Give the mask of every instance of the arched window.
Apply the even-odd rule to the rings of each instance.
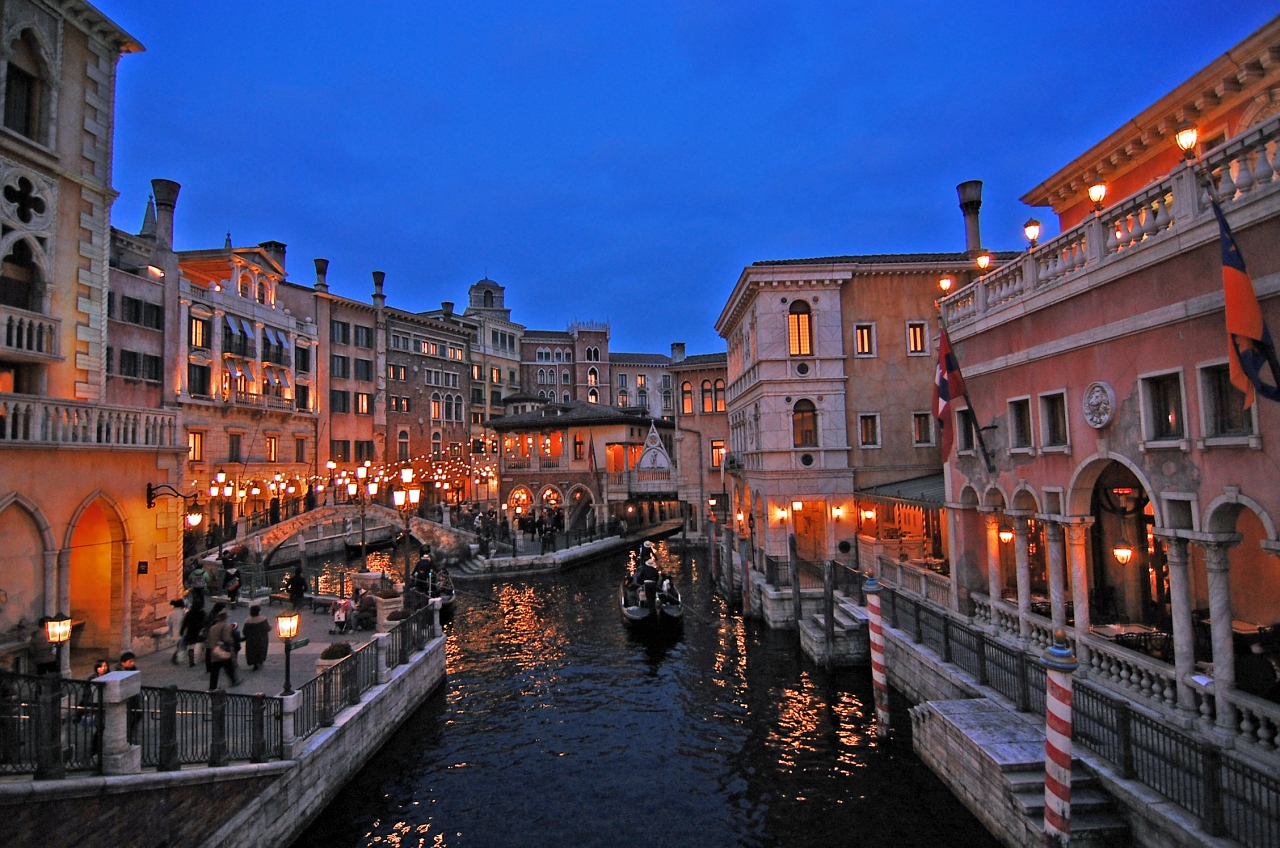
[[[637,391],[637,402],[639,407],[647,410],[648,406],[648,391],[642,389]]]
[[[563,402],[568,404],[571,400],[570,393],[566,391],[563,395]]]
[[[598,372],[594,367],[589,369],[587,377],[588,386],[594,386],[598,385]]]
[[[814,447],[818,446],[816,423],[816,408],[812,401],[803,399],[796,402],[793,408],[793,441],[795,447]]]
[[[0,304],[30,311],[43,312],[43,299],[38,271],[30,244],[26,239],[20,239],[14,242],[10,254],[4,257],[0,269]]]
[[[672,408],[672,393],[669,389],[662,391],[662,408],[664,412],[669,412]]]
[[[25,30],[9,46],[9,56],[6,68],[4,122],[5,127],[26,137],[42,143],[46,141],[45,126],[49,108],[48,77],[38,44],[31,30]]]
[[[398,461],[405,462],[409,460],[409,434],[407,430],[400,430],[398,436]]]
[[[434,459],[440,459],[442,448],[442,435],[438,432],[432,434],[432,455]]]
[[[554,353],[554,361],[558,363],[563,362],[563,354],[562,350],[557,349]]]
[[[545,369],[538,369],[536,381],[539,384],[545,384],[546,380],[546,373]],[[539,351],[539,357],[541,354]]]
[[[599,401],[599,394],[597,390],[593,388],[589,390],[588,397],[588,402],[596,405]]]
[[[682,413],[686,415],[693,415],[693,391],[691,382],[684,381],[681,387],[681,405]]]
[[[546,394],[545,390],[539,390],[538,395],[539,398],[545,399],[546,395]]]
[[[433,393],[431,396],[431,418],[434,420],[439,420],[442,418],[441,397],[439,393]]]
[[[709,413],[714,411],[714,405],[712,383],[709,379],[701,382],[701,400],[702,412]]]
[[[628,406],[628,392],[624,389],[618,391],[618,407],[624,407]]]
[[[809,304],[802,300],[796,300],[791,303],[788,317],[789,339],[789,351],[792,356],[812,356],[812,337],[811,312]]]
[[[561,380],[562,384],[567,385],[571,384],[571,378],[570,371],[564,370],[561,375]]]
[[[494,305],[494,296],[492,290],[485,290],[483,293],[483,306],[486,308],[492,308]]]
[[[714,400],[716,412],[723,412],[726,410],[725,399],[725,381],[722,379],[716,379],[714,385]]]

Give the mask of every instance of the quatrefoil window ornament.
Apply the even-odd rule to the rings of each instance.
[[[46,209],[45,201],[35,193],[34,185],[27,177],[19,177],[16,186],[12,185],[6,186],[3,191],[4,199],[14,206],[16,215],[22,223],[30,223],[35,215],[43,215]]]

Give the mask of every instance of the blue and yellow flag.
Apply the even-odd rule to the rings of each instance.
[[[1272,401],[1280,402],[1280,388],[1263,380],[1261,372],[1264,365],[1270,369],[1272,381],[1280,380],[1280,365],[1269,330],[1264,321],[1252,282],[1232,233],[1218,204],[1215,199],[1212,204],[1220,229],[1226,324],[1228,335],[1229,372],[1232,384],[1245,394],[1245,408],[1251,407],[1255,399],[1255,392]]]

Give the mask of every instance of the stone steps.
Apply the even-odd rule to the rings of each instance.
[[[1071,845],[1121,848],[1129,844],[1129,827],[1117,814],[1113,799],[1098,787],[1096,782],[1079,761],[1073,761],[1071,800]],[[1029,826],[1037,833],[1042,833],[1045,802],[1045,774],[1043,766],[1022,768],[1005,772],[1006,790],[1011,800],[1027,818]]]

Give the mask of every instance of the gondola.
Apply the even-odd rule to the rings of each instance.
[[[620,606],[624,621],[631,627],[670,628],[678,627],[683,621],[683,606],[679,590],[667,579],[662,579],[661,585],[656,581],[648,581],[641,585],[634,584],[629,576],[620,585]]]

